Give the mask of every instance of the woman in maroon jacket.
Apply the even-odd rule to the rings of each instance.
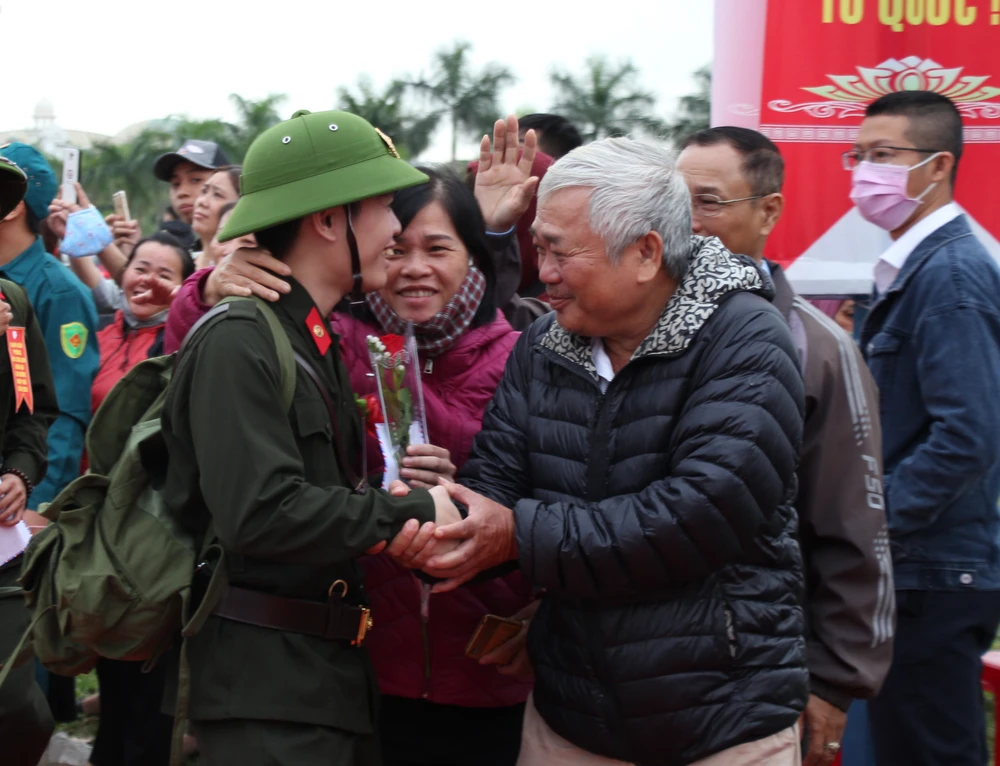
[[[362,395],[375,392],[365,337],[404,331],[406,321],[413,321],[420,356],[429,439],[438,451],[424,450],[424,457],[411,456],[403,460],[402,477],[414,486],[430,485],[439,473],[450,474],[464,463],[518,335],[494,305],[492,261],[483,219],[472,193],[453,173],[422,168],[432,178],[428,184],[397,192],[393,207],[403,228],[388,259],[388,279],[385,289],[368,297],[368,317],[355,318],[343,313],[334,314],[333,329],[342,336],[343,357],[355,392]],[[385,764],[513,764],[518,753],[523,705],[532,684],[498,674],[493,666],[479,664],[463,656],[465,646],[484,614],[513,615],[531,601],[531,590],[518,573],[464,588],[452,593],[430,595],[430,587],[384,554],[363,561],[377,628],[367,641],[382,692],[381,733]],[[381,466],[381,454],[375,439],[369,439],[369,465]]]
[[[403,228],[387,258],[389,275],[385,289],[368,296],[366,309],[359,318],[338,312],[331,318],[355,392],[362,395],[376,391],[366,346],[366,336],[402,332],[407,321],[415,325],[431,446],[412,447],[402,466],[402,477],[415,487],[434,484],[438,475],[451,476],[465,461],[518,334],[497,309],[493,253],[513,240],[514,224],[533,196],[537,180],[528,178],[534,151],[533,135],[526,143],[523,160],[517,162],[516,146],[507,158],[502,141],[517,134],[516,120],[495,126],[495,152],[491,157],[487,140],[483,147],[484,170],[480,174],[475,195],[451,172],[422,168],[431,178],[427,184],[397,192],[392,206]],[[364,561],[376,628],[366,638],[382,693],[380,732],[385,766],[514,764],[518,753],[524,703],[532,680],[498,674],[495,668],[465,658],[464,648],[484,614],[515,615],[533,599],[530,586],[518,573],[468,586],[451,593],[430,595],[430,588],[385,555]],[[280,283],[253,268],[252,263],[280,274],[284,266],[253,250],[239,268],[195,275],[182,289],[168,325],[168,347],[174,345],[208,307],[200,301],[202,291],[215,301],[223,294],[247,293],[250,286],[260,295],[270,297],[260,282],[280,289]],[[376,440],[368,439],[369,467],[379,470],[383,461]]]

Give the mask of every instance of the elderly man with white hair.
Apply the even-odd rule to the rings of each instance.
[[[540,272],[554,310],[524,333],[515,348],[458,484],[447,484],[454,498],[469,507],[466,520],[435,531],[435,541],[462,541],[456,550],[415,550],[403,534],[389,551],[440,580],[437,591],[453,589],[474,577],[487,577],[515,559],[542,594],[529,629],[487,658],[509,672],[533,666],[536,687],[526,713],[520,764],[792,765],[801,762],[796,722],[807,700],[801,565],[793,506],[803,418],[803,386],[787,324],[768,300],[772,286],[749,258],[730,254],[717,239],[692,238],[689,193],[664,144],[610,138],[575,150],[551,167],[541,184],[534,233]]]

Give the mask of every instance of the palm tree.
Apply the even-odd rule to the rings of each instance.
[[[447,116],[451,130],[451,161],[456,161],[458,136],[461,131],[475,136],[487,132],[499,115],[498,95],[501,89],[514,83],[516,79],[509,69],[496,63],[487,64],[480,72],[473,72],[469,59],[471,44],[464,41],[455,41],[450,48],[444,48],[435,53],[431,78],[429,80],[422,77],[410,84],[428,97],[431,102],[439,106],[436,115]]]
[[[235,123],[219,119],[193,120],[183,116],[171,116],[166,119],[165,124],[168,130],[174,137],[174,142],[179,145],[184,139],[193,139],[215,141],[224,151],[233,164],[241,164],[250,145],[259,134],[282,120],[276,107],[288,97],[282,94],[272,94],[261,100],[246,99],[237,94],[231,94],[230,98],[237,112],[237,119]]]
[[[167,118],[165,122],[168,132],[173,136],[172,141],[174,148],[181,145],[183,141],[191,139],[215,142],[222,148],[231,162],[240,163],[247,147],[242,145],[237,126],[221,119],[194,120],[184,116],[173,115]]]
[[[237,113],[237,121],[233,123],[220,119],[194,120],[179,115],[154,121],[131,141],[125,145],[99,144],[88,152],[85,167],[84,185],[92,201],[102,209],[110,210],[112,193],[121,189],[126,190],[132,215],[140,221],[145,231],[156,230],[160,213],[167,203],[168,195],[167,185],[157,180],[152,171],[156,158],[161,154],[174,150],[186,139],[212,140],[219,144],[233,162],[241,162],[249,145],[259,133],[281,120],[276,108],[286,97],[282,95],[271,95],[256,102],[233,93],[231,97]]]
[[[432,133],[440,119],[440,113],[420,116],[408,112],[404,98],[408,87],[403,81],[393,80],[381,93],[376,90],[370,78],[363,76],[358,79],[357,96],[344,86],[338,89],[339,108],[362,117],[389,136],[404,159],[414,158],[425,150],[430,142]]]
[[[155,160],[160,154],[177,148],[177,140],[171,132],[148,128],[126,145],[117,146],[108,143],[96,145],[88,154],[88,161],[85,170],[84,185],[93,203],[108,211],[111,206],[111,195],[116,191],[122,189],[126,191],[132,216],[141,222],[144,231],[150,231],[156,228],[155,222],[168,198],[167,185],[157,180],[152,171]]]
[[[551,81],[558,97],[552,110],[574,123],[587,142],[611,136],[622,136],[636,129],[659,133],[663,128],[663,122],[650,113],[656,102],[654,94],[638,88],[638,70],[629,60],[613,66],[604,56],[594,56],[587,59],[585,73],[577,79],[565,72],[556,71],[551,74]]]
[[[711,107],[711,66],[704,66],[696,71],[693,75],[697,88],[697,92],[681,97],[677,114],[667,129],[667,133],[678,146],[686,138],[696,132],[710,127]]]
[[[271,94],[259,101],[244,98],[235,93],[230,95],[230,99],[237,110],[237,125],[231,126],[233,143],[236,150],[233,156],[233,162],[241,161],[253,140],[264,131],[282,120],[277,108],[288,99],[285,94]]]

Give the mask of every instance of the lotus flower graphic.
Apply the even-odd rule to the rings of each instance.
[[[946,68],[931,59],[909,56],[900,60],[890,58],[873,68],[858,66],[856,75],[826,75],[833,85],[802,88],[807,92],[822,97],[825,101],[795,104],[786,100],[771,101],[768,105],[772,110],[785,113],[802,111],[819,118],[862,116],[867,104],[885,94],[907,90],[925,90],[939,93],[951,99],[965,116],[992,119],[1000,118],[1000,104],[985,102],[1000,94],[1000,88],[986,85],[991,76],[963,76],[964,67]]]

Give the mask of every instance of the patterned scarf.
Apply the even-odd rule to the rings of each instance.
[[[483,300],[487,285],[484,275],[476,267],[470,267],[468,274],[456,293],[444,308],[428,321],[414,324],[414,333],[418,349],[426,355],[432,357],[447,351],[468,329]],[[386,333],[404,335],[408,323],[400,318],[379,293],[369,293],[366,297],[369,308]]]

